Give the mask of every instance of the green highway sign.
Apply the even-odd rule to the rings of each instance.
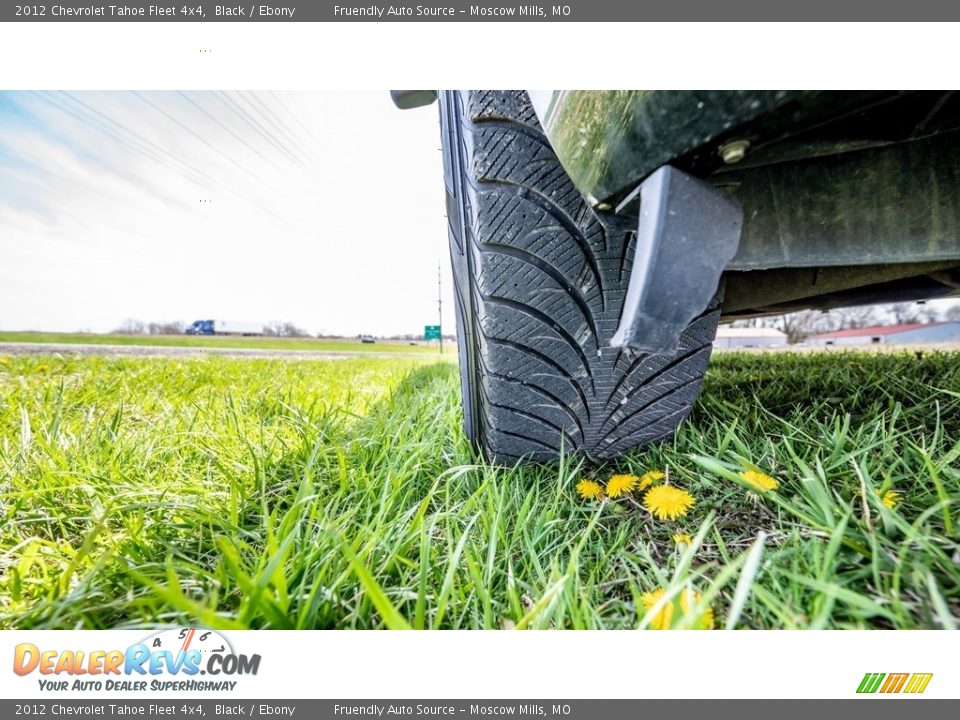
[[[427,340],[437,340],[441,339],[441,325],[426,325],[424,328],[424,338]]]

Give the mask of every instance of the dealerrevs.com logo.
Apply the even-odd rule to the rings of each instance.
[[[924,692],[933,677],[933,673],[866,673],[857,689],[857,694],[871,694],[875,693],[890,694],[904,693],[909,694],[919,694]]]
[[[21,643],[15,647],[13,669],[18,676],[29,676],[36,673],[40,689],[46,691],[104,691],[133,693],[148,691],[233,691],[238,683],[233,677],[257,675],[262,657],[258,654],[248,655],[235,652],[228,639],[216,631],[193,628],[177,628],[155,634],[122,650],[45,649],[30,643]]]

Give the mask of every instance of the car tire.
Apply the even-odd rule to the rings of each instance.
[[[610,346],[625,298],[636,234],[635,220],[593,211],[576,189],[550,148],[525,91],[450,91],[439,94],[450,248],[454,275],[465,433],[489,460],[499,463],[554,460],[563,452],[579,452],[595,458],[609,458],[671,434],[693,407],[710,354],[719,318],[719,297],[683,331],[677,350],[653,355]]]

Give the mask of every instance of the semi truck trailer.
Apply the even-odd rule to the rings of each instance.
[[[251,336],[261,336],[265,333],[263,325],[255,323],[218,320],[196,320],[184,331],[189,335],[228,335]]]

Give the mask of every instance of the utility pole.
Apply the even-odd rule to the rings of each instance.
[[[441,279],[441,262],[438,260],[438,324],[440,329],[439,346],[439,350],[442,355],[443,352],[442,319],[442,302]]]

